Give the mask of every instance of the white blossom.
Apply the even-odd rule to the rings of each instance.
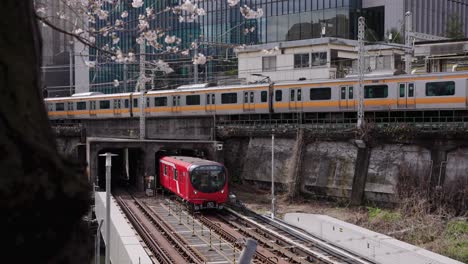
[[[144,32],[142,35],[146,40],[151,42],[152,41],[156,41],[158,37],[158,35],[155,30],[151,30]]]
[[[139,22],[138,27],[140,31],[143,31],[149,28],[149,24],[148,21],[147,21],[144,19],[140,19]]]
[[[240,7],[240,11],[243,16],[247,19],[255,19],[259,18],[263,16],[263,10],[260,8],[257,9],[257,11],[255,11],[250,8],[246,5],[242,6],[244,7]]]
[[[148,7],[145,9],[147,17],[150,17],[152,15],[154,10],[153,9],[153,8]]]
[[[44,7],[39,7],[41,8],[37,8],[36,11],[37,14],[46,14],[46,11]]]
[[[116,43],[117,45],[120,40],[120,38],[116,36],[112,38],[112,42],[115,46]]]
[[[128,17],[128,12],[127,11],[123,11],[121,14],[121,17],[124,18]]]
[[[196,42],[192,42],[191,44],[191,48],[194,49],[198,47],[197,43]]]
[[[269,50],[265,49],[262,50],[262,53],[270,55],[275,53],[275,52],[279,51],[279,47],[275,46],[275,47]]]
[[[174,72],[174,70],[170,67],[168,63],[163,61],[164,60],[159,60],[154,63],[156,64],[153,64],[157,70],[162,71],[167,74]]]
[[[199,55],[195,55],[193,59],[193,64],[196,65],[202,65],[206,63],[206,58],[203,54],[199,53],[197,54]]]
[[[96,13],[99,18],[99,19],[104,20],[106,20],[107,19],[109,15],[108,11],[107,11],[100,9],[99,8]]]
[[[92,44],[94,44],[96,40],[95,37],[91,36],[89,38],[89,42]]]
[[[132,7],[137,8],[141,7],[142,5],[143,7],[144,1],[142,0],[133,0],[132,5]]]
[[[239,0],[227,0],[228,5],[232,7],[238,4],[239,2]]]
[[[124,23],[123,20],[117,19],[116,19],[115,23],[115,27],[123,27]]]
[[[178,52],[179,48],[176,46],[167,46],[166,49],[167,52],[175,53]]]
[[[83,33],[84,33],[83,29],[79,28],[77,30],[76,28],[73,32],[74,34],[79,35]]]
[[[86,66],[90,68],[94,68],[96,66],[96,62],[94,61],[87,61],[85,60],[84,62]]]
[[[143,44],[145,39],[144,38],[140,36],[141,37],[136,38],[136,42],[139,44]]]
[[[166,35],[165,39],[165,43],[170,44],[171,44],[175,43],[177,39],[176,36],[172,36]]]
[[[180,53],[185,56],[189,55],[189,50],[185,50]]]
[[[116,79],[113,80],[113,85],[114,87],[118,87],[120,84],[118,80]]]

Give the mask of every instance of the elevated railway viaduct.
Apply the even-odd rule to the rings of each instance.
[[[255,116],[240,118],[206,117],[146,118],[146,140],[139,140],[139,122],[137,118],[82,120],[77,123],[53,123],[61,151],[84,162],[91,161],[89,165],[90,181],[99,182],[104,166],[98,162],[98,154],[110,150],[125,156],[123,149],[129,149],[134,163],[130,169],[139,189],[143,189],[143,176],[155,174],[155,159],[168,151],[177,154],[198,155],[225,163],[230,172],[231,180],[270,186],[271,160],[271,135],[275,133],[275,180],[279,187],[293,195],[308,195],[343,199],[359,205],[364,200],[388,203],[397,202],[397,193],[407,190],[444,190],[454,195],[454,199],[468,199],[462,195],[468,183],[468,121],[462,117],[434,115],[430,117],[410,120],[400,117],[378,117],[374,114],[368,121],[364,130],[356,131],[355,118],[315,122],[291,115],[275,119],[261,119]]]

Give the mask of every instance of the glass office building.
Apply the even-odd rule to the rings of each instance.
[[[234,7],[229,7],[226,0],[204,0],[195,2],[206,11],[206,15],[191,23],[179,23],[178,16],[170,12],[161,12],[150,24],[152,28],[164,28],[169,35],[175,35],[183,40],[180,49],[189,48],[192,42],[196,40],[201,42],[199,52],[209,57],[209,62],[205,65],[199,65],[199,82],[212,81],[221,76],[237,76],[237,65],[232,49],[233,45],[246,44],[246,45],[289,41],[305,39],[318,38],[322,36],[356,39],[358,13],[362,5],[361,0],[242,0]],[[98,67],[90,71],[90,90],[111,93],[134,91],[139,67],[138,63],[125,65],[98,59]],[[191,60],[193,50],[190,56],[174,55],[167,55],[162,58],[169,63],[175,72],[168,75],[158,74],[154,82],[149,84],[146,88],[159,87],[167,87],[173,85],[193,83],[193,66]],[[97,20],[96,28],[106,27],[108,21],[114,23],[116,19],[120,19],[121,12],[125,10],[129,11],[129,15],[124,21],[135,21],[140,13],[144,12],[144,8],[151,7],[158,13],[167,7],[178,5],[180,1],[170,0],[146,0],[144,6],[138,9],[131,7],[131,0],[121,0],[118,5],[109,6],[109,17],[107,21]],[[139,44],[136,43],[137,31],[123,31],[117,33],[120,41],[117,45],[125,52],[139,52]],[[241,5],[247,5],[255,10],[259,8],[263,8],[264,14],[260,19],[246,20],[238,10]],[[97,39],[99,47],[107,43],[112,43],[109,37]],[[146,52],[156,54],[161,52],[147,46]],[[160,58],[156,55],[148,55],[145,60],[152,60]],[[115,88],[112,83],[115,78],[122,84]],[[95,55],[97,51],[90,51]]]

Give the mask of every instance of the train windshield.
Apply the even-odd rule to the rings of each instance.
[[[213,193],[222,190],[226,182],[226,176],[225,171],[223,166],[200,166],[193,169],[190,174],[191,181],[193,188],[201,192],[208,193]]]

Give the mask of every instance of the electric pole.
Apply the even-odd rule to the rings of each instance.
[[[137,92],[139,89],[140,95],[140,117],[139,121],[140,121],[139,125],[140,133],[140,138],[141,140],[145,139],[146,135],[145,118],[145,106],[146,102],[145,97],[146,90],[145,83],[145,55],[146,47],[145,42],[144,42],[140,44],[140,73],[139,80],[137,86]]]
[[[412,33],[412,13],[409,11],[405,13],[406,22],[405,20],[405,46],[410,47],[412,47],[412,42],[413,38]],[[412,49],[406,49],[405,54],[405,70],[407,74],[411,74],[411,69],[412,65],[411,61],[412,59]]]
[[[365,17],[359,17],[358,22],[358,74],[359,78],[358,97],[358,112],[357,114],[358,118],[357,123],[357,128],[361,128],[364,124],[364,90],[363,86],[364,76],[365,61],[364,54],[365,53],[364,48],[365,23]]]

